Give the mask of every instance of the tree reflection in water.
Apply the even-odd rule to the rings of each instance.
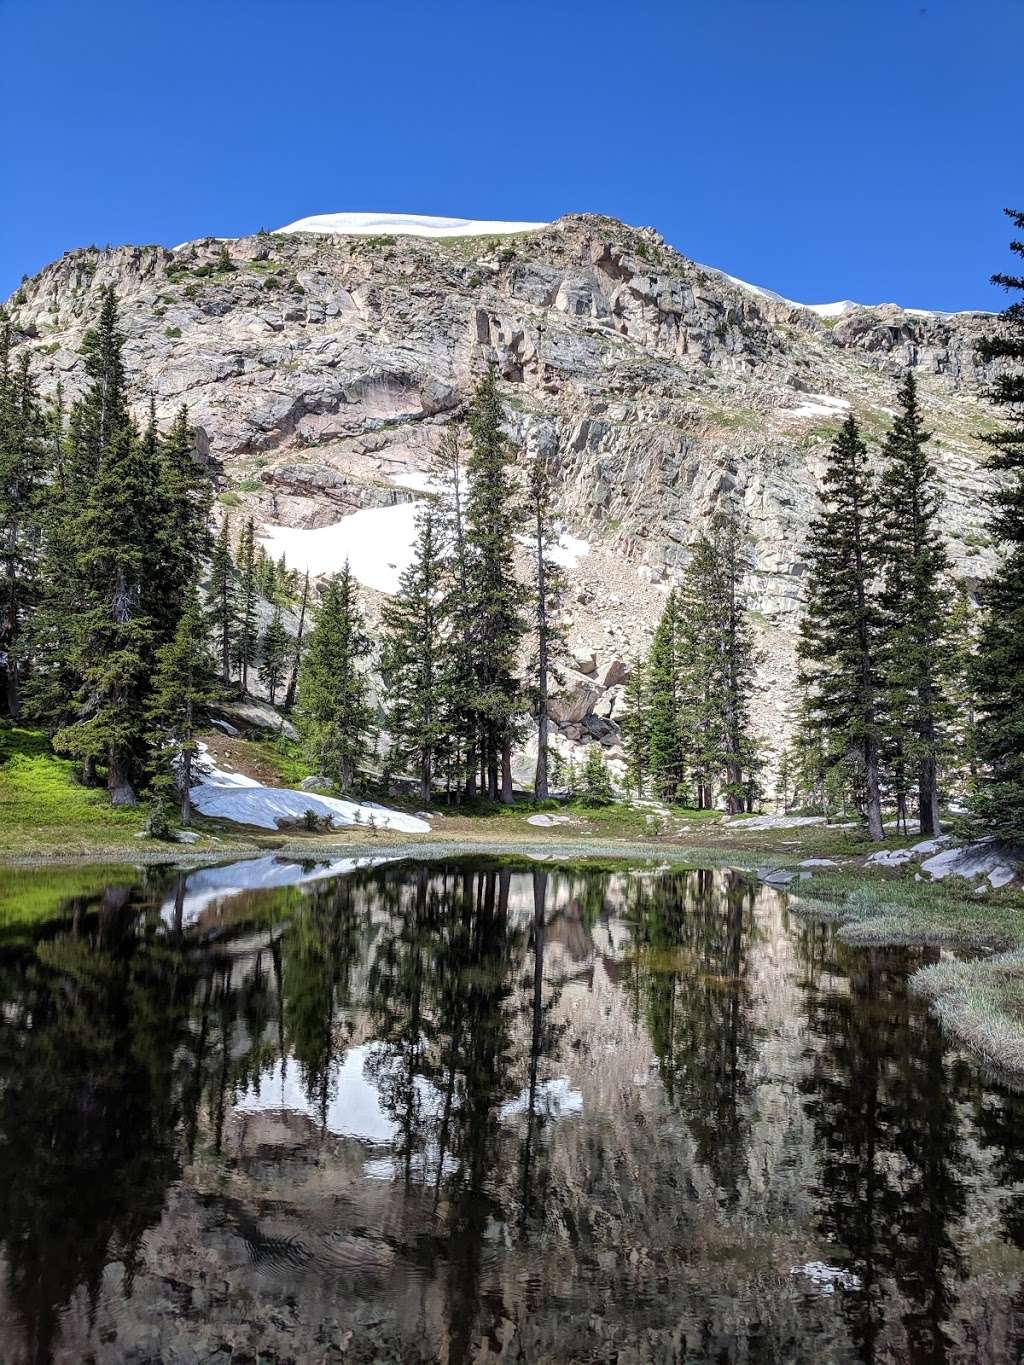
[[[846,949],[826,927],[789,923],[782,899],[736,874],[693,870],[657,873],[466,860],[424,864],[408,861],[198,905],[186,879],[111,885],[101,897],[69,903],[49,926],[0,948],[0,1221],[5,1277],[0,1356],[6,1362],[161,1359],[185,1348],[282,1359],[603,1360],[630,1349],[637,1360],[966,1361],[1018,1358],[1024,1222],[1021,1102],[954,1052],[905,984],[920,952]]]

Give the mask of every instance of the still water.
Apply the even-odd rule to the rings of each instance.
[[[850,950],[828,928],[789,915],[784,895],[729,872],[471,861],[313,865],[263,858],[186,876],[111,870],[82,893],[7,921],[0,940],[0,1361],[21,1362],[698,1362],[989,1362],[1024,1358],[1024,1103],[953,1048],[905,985],[925,950]]]

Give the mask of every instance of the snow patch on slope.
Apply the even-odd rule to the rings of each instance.
[[[810,393],[806,395],[798,405],[791,409],[786,410],[788,415],[800,417],[838,417],[850,410],[850,402],[843,398],[834,397],[827,395]]]
[[[285,554],[289,566],[316,576],[340,573],[347,559],[354,578],[362,585],[392,595],[397,592],[401,573],[411,564],[416,533],[416,514],[424,502],[417,500],[386,507],[362,509],[328,526],[314,529],[266,525],[260,538],[273,558]]]
[[[309,233],[343,235],[397,235],[442,238],[473,236],[499,236],[540,230],[549,224],[541,222],[486,220],[413,214],[345,212],[308,216],[276,230],[280,233]]]
[[[978,312],[983,310],[963,310],[953,312],[906,307],[894,303],[865,305],[851,300],[844,300],[815,304],[805,304],[787,298],[776,292],[750,283],[714,267],[702,266],[746,291],[788,307],[809,311],[822,318],[837,318],[850,311],[862,308],[873,309],[884,307],[895,307],[911,316],[945,318],[960,316]]]
[[[242,774],[218,767],[210,757],[205,746],[201,746],[200,781],[189,790],[193,806],[202,814],[271,830],[276,829],[281,820],[299,821],[308,809],[329,818],[333,827],[372,827],[412,833],[429,833],[432,826],[425,820],[370,802],[360,803],[310,792],[284,788],[269,788]]]

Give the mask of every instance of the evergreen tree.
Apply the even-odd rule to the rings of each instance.
[[[453,426],[446,430],[435,458],[435,469],[440,490],[437,499],[439,534],[446,550],[447,586],[444,614],[449,626],[446,660],[446,682],[449,723],[449,789],[464,782],[466,796],[473,796],[476,787],[480,737],[478,719],[474,706],[476,691],[475,619],[470,593],[469,549],[466,533],[465,487],[466,473],[457,429]]]
[[[206,626],[197,590],[193,587],[188,595],[173,638],[157,651],[152,691],[147,708],[147,716],[152,729],[152,741],[158,771],[170,754],[175,765],[180,796],[181,824],[188,826],[191,816],[190,790],[194,783],[194,764],[198,746],[195,735],[208,721],[208,706],[215,700],[219,690],[215,665],[207,644]]]
[[[186,406],[182,406],[176,414],[169,433],[159,444],[160,502],[158,536],[160,556],[159,581],[159,600],[161,604],[161,632],[165,639],[170,638],[190,596],[199,567],[209,558],[211,549],[209,526],[213,492],[210,477],[196,459]]]
[[[257,579],[257,558],[254,520],[250,517],[244,523],[237,554],[238,584],[238,610],[237,627],[234,644],[234,661],[240,675],[240,685],[243,696],[247,693],[249,668],[255,667],[259,644],[258,619],[257,609],[259,593]]]
[[[561,603],[564,587],[564,575],[550,554],[559,540],[553,513],[553,492],[550,471],[544,457],[538,453],[530,463],[527,506],[534,569],[534,602],[536,653],[534,667],[534,700],[537,716],[537,756],[534,789],[536,799],[546,800],[549,794],[548,763],[548,743],[549,723],[548,708],[550,672],[554,655],[564,647],[564,637],[555,615]]]
[[[634,661],[626,681],[624,697],[625,712],[620,723],[620,728],[626,761],[626,781],[628,789],[634,791],[638,799],[645,795],[651,764],[650,712],[646,668],[639,654]]]
[[[1005,838],[1024,841],[1024,298],[1019,297],[1003,312],[1003,328],[985,339],[979,352],[984,359],[1004,362],[989,392],[990,400],[1006,414],[1006,426],[981,438],[989,445],[988,467],[1000,477],[992,496],[991,533],[1002,549],[999,568],[983,583],[979,596],[982,609],[975,674],[978,722],[975,734],[975,750],[978,761],[978,790],[972,806],[984,827]],[[1017,295],[1024,294],[1024,275],[996,274],[992,281]],[[1024,212],[1006,210],[1016,230],[1024,230]],[[1024,241],[1012,240],[1011,251],[1024,258]]]
[[[263,634],[260,647],[260,664],[263,680],[267,688],[270,705],[274,706],[291,642],[282,620],[280,608],[276,606]]]
[[[291,670],[284,700],[285,710],[291,710],[294,704],[303,647],[309,596],[309,573],[307,569],[304,579],[300,605],[298,625],[294,643]]]
[[[614,794],[611,780],[600,743],[594,742],[587,746],[586,756],[580,782],[580,794],[584,803],[590,805],[602,805],[610,803],[613,799]]]
[[[365,671],[361,666],[370,653],[371,644],[357,599],[354,581],[347,563],[341,573],[329,580],[301,664],[298,694],[297,725],[309,760],[316,770],[330,776],[343,794],[352,791],[367,756],[373,720]]]
[[[387,723],[391,741],[391,761],[399,772],[412,763],[419,780],[421,801],[431,802],[436,772],[443,755],[449,731],[444,656],[446,649],[443,571],[436,513],[429,504],[418,516],[412,562],[401,576],[397,595],[386,602],[381,615],[385,635],[380,668],[387,695]]]
[[[878,532],[881,538],[882,608],[885,615],[886,652],[884,685],[891,729],[896,733],[898,758],[916,769],[921,834],[932,835],[940,833],[938,771],[949,709],[942,694],[942,678],[947,666],[943,632],[949,597],[943,581],[950,564],[937,524],[940,507],[936,470],[926,450],[929,434],[924,430],[913,373],[908,373],[897,395],[901,410],[882,446],[883,469],[878,485]]]
[[[847,758],[855,760],[863,783],[865,811],[871,839],[883,840],[879,762],[883,726],[881,701],[883,653],[883,617],[874,591],[879,557],[874,537],[875,489],[865,446],[854,418],[848,417],[831,446],[822,492],[823,510],[811,525],[808,553],[809,567],[806,614],[801,628],[800,651],[803,683],[808,690],[809,718],[827,735],[830,765]]]
[[[36,607],[40,589],[40,543],[49,460],[44,423],[29,370],[27,354],[23,354],[17,368],[10,366],[11,330],[7,319],[0,319],[0,671],[4,676],[4,697],[8,716],[17,717],[21,706],[22,675],[25,669],[23,631],[28,614]]]
[[[976,716],[975,673],[980,613],[973,602],[971,592],[965,580],[959,577],[955,581],[946,626],[948,645],[947,672],[945,688],[949,706],[949,740],[945,763],[948,782],[959,797],[972,796],[976,787],[978,766],[975,752]]]
[[[70,658],[79,683],[75,696],[75,717],[53,736],[56,749],[81,756],[87,764],[99,756],[106,760],[108,789],[115,804],[135,803],[135,785],[145,760],[145,703],[157,634],[158,569],[155,562],[159,517],[159,474],[152,441],[141,439],[128,417],[120,334],[113,292],[105,291],[98,332],[86,342],[86,368],[92,382],[76,408],[74,467],[79,476],[96,453],[95,473],[80,491],[80,507],[70,524],[70,543],[79,602]]]
[[[473,396],[468,425],[473,444],[468,462],[469,488],[466,507],[466,539],[468,550],[468,600],[472,611],[475,673],[474,707],[480,738],[481,779],[490,798],[511,802],[511,750],[516,734],[522,693],[517,658],[526,627],[524,616],[525,593],[514,572],[514,540],[518,525],[517,504],[509,466],[508,442],[502,429],[502,415],[495,366],[491,364]]]
[[[646,669],[650,775],[655,795],[665,800],[674,801],[680,800],[684,791],[688,758],[682,724],[680,687],[679,630],[678,595],[674,588],[669,594],[653,639]]]
[[[237,600],[236,573],[231,546],[230,518],[225,516],[211,555],[208,596],[208,617],[217,639],[222,684],[227,687],[231,680],[231,663],[235,654],[237,625]]]

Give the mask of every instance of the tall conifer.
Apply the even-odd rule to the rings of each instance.
[[[368,755],[373,718],[364,663],[372,648],[347,561],[343,571],[327,583],[313,631],[308,640],[300,670],[297,711],[297,725],[309,759],[317,771],[329,776],[344,794],[351,792]]]
[[[1003,314],[1003,328],[984,339],[981,357],[1005,363],[990,389],[990,400],[1005,413],[1005,426],[981,438],[989,445],[988,467],[1001,478],[992,498],[991,533],[1003,553],[996,571],[983,583],[980,595],[982,610],[975,675],[978,707],[975,747],[978,763],[978,790],[973,806],[983,826],[1007,838],[1024,841],[1024,297],[1017,297]],[[1024,275],[996,274],[992,280],[1013,294],[1024,295]],[[1024,211],[1006,210],[1016,230],[1024,232]],[[1015,238],[1010,245],[1016,256],[1024,258],[1024,241]]]
[[[872,840],[883,840],[879,762],[882,735],[883,619],[874,588],[878,567],[878,550],[873,532],[876,510],[874,481],[868,465],[867,450],[852,414],[841,427],[831,447],[822,492],[823,510],[811,525],[808,559],[807,611],[801,628],[800,654],[811,719],[832,741],[832,762],[853,759],[863,786],[868,829]]]

